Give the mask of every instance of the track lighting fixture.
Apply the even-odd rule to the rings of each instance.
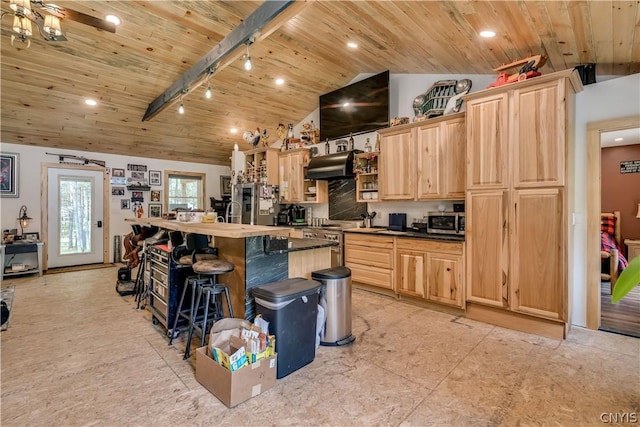
[[[250,37],[246,42],[246,53],[243,57],[244,62],[243,66],[246,71],[251,71],[252,67],[252,62],[251,57],[249,51],[249,46],[255,41],[255,37]]]
[[[181,115],[185,113],[185,110],[183,102],[183,96],[186,91],[183,90],[183,92],[180,96],[180,105],[178,109],[179,114],[181,114]]]
[[[251,57],[250,57],[248,45],[247,46],[247,52],[245,56],[244,67],[245,70],[247,71],[251,71],[252,67],[252,64]]]
[[[210,83],[210,79],[217,67],[217,64],[214,64],[213,66],[208,69],[206,80],[207,86],[207,88],[204,94],[205,98],[207,99],[211,99],[213,95],[212,88],[211,90]]]

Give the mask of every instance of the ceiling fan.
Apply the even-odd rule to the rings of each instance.
[[[47,41],[67,41],[61,30],[60,20],[65,19],[71,20],[109,32],[115,33],[117,24],[109,20],[94,17],[90,15],[40,0],[10,0],[10,7],[14,14],[13,31],[18,35],[12,35],[12,41],[17,38],[21,41],[29,43],[28,37],[32,35],[31,22],[36,24],[41,35]]]

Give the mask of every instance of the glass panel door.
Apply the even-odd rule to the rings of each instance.
[[[91,226],[93,217],[92,202],[92,194],[94,194],[94,182],[93,178],[83,177],[75,177],[61,176],[59,179],[59,219],[60,223],[58,239],[59,243],[59,255],[85,254],[93,252],[92,237],[92,228]]]

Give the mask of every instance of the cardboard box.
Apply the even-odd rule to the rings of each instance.
[[[206,388],[228,407],[233,407],[271,388],[276,384],[277,362],[277,354],[232,372],[217,363],[211,356],[209,349],[205,346],[197,349],[196,354],[196,380]]]

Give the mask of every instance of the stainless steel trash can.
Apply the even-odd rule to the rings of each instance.
[[[324,330],[320,342],[321,345],[330,346],[339,346],[351,344],[356,340],[352,333],[352,315],[351,298],[352,294],[351,271],[348,267],[341,267],[330,268],[312,272],[312,279],[321,282],[320,299],[319,304],[323,307],[325,314],[325,321]]]

